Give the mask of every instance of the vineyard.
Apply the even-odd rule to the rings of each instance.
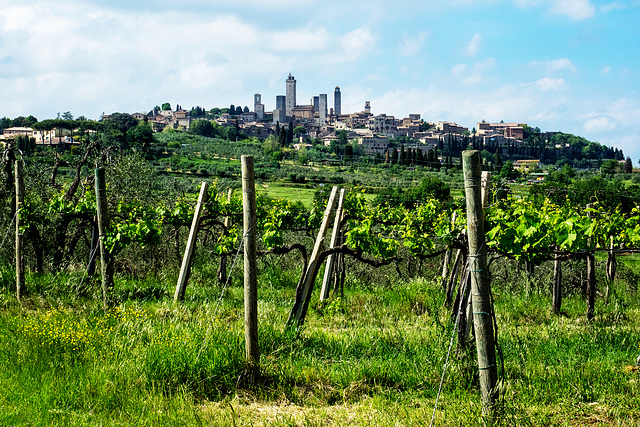
[[[482,423],[470,291],[475,251],[469,251],[467,208],[463,200],[427,198],[371,203],[358,188],[324,187],[309,207],[294,201],[257,196],[254,233],[257,245],[259,374],[248,374],[242,337],[242,251],[247,232],[243,227],[243,195],[238,183],[195,182],[190,192],[153,189],[157,177],[147,174],[139,158],[106,166],[104,188],[82,162],[67,180],[47,185],[39,166],[17,159],[6,163],[4,196],[16,200],[3,207],[0,276],[3,311],[0,326],[4,392],[0,402],[0,422],[17,425],[29,419],[33,404],[41,414],[41,423],[174,423],[181,420],[191,423],[250,424],[253,411],[262,414],[257,423],[284,425],[316,425],[328,416],[337,425],[389,425]],[[584,206],[539,195],[513,197],[487,179],[483,213],[486,257],[495,332],[500,409],[492,422],[516,425],[617,423],[634,426],[638,421],[640,389],[634,365],[640,343],[635,258],[632,254],[640,248],[640,208],[613,206],[594,200]],[[107,214],[100,220],[101,196]],[[10,384],[26,384],[20,391]]]

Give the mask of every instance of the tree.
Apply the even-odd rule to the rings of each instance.
[[[145,151],[149,145],[154,142],[153,133],[152,129],[148,122],[140,121],[137,126],[130,128],[127,132],[127,144],[128,148],[139,149]]]
[[[509,160],[503,164],[499,174],[500,177],[506,179],[514,179],[518,178],[520,174],[517,170],[515,170],[513,166],[513,162]]]
[[[500,148],[497,148],[494,157],[494,166],[497,168],[501,168],[503,165],[502,159],[501,157]]]
[[[633,173],[633,167],[632,162],[629,156],[627,156],[625,161],[624,170],[625,174],[629,174]]]
[[[236,115],[242,115],[242,113],[243,111],[241,106],[237,106],[235,111]]]
[[[289,125],[287,131],[286,137],[286,141],[287,145],[289,145],[293,143],[293,123],[289,121]]]
[[[236,109],[234,104],[231,104],[229,108],[229,114],[231,115],[235,115]]]
[[[73,120],[74,118],[74,117],[70,111],[67,111],[62,114],[62,119],[67,120]]]
[[[189,131],[194,134],[206,137],[214,137],[214,128],[212,124],[209,120],[203,119],[196,119],[191,123]]]
[[[162,104],[162,111],[171,111],[171,107],[170,103],[167,102]]]
[[[618,161],[617,161],[613,159],[608,159],[604,161],[603,162],[601,166],[600,171],[602,175],[610,175],[615,174],[618,170]]]
[[[245,106],[243,110],[243,113],[249,113],[250,111],[248,107],[249,106]]]
[[[399,157],[397,148],[395,147],[393,147],[391,155],[391,163],[393,164],[397,164],[398,162],[398,157]]]

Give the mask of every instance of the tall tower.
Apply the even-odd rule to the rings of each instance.
[[[334,92],[334,113],[336,116],[341,115],[341,93],[340,88],[336,85]]]
[[[326,124],[327,118],[327,94],[320,94],[319,97],[319,125],[322,126]]]
[[[278,109],[284,111],[286,110],[286,97],[282,95],[277,95],[276,98],[276,109]]]
[[[370,101],[365,101],[365,108],[364,112],[367,114],[371,114],[371,110]]]
[[[292,116],[292,111],[296,105],[296,81],[294,77],[290,73],[286,81],[286,116]]]
[[[259,120],[263,120],[264,118],[264,106],[261,102],[261,94],[254,94],[254,111],[256,114],[256,119]]]

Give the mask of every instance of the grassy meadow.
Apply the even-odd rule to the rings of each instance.
[[[184,305],[173,306],[172,298],[177,272],[159,271],[138,279],[117,275],[113,307],[105,312],[101,307],[99,279],[86,280],[81,272],[69,270],[56,274],[27,276],[28,296],[20,305],[12,292],[13,271],[0,269],[0,425],[127,425],[318,426],[334,425],[409,426],[430,424],[453,327],[437,277],[438,263],[425,264],[415,277],[399,277],[394,267],[373,270],[352,264],[342,296],[335,295],[323,306],[313,299],[305,325],[298,335],[284,330],[300,272],[295,258],[268,256],[259,259],[259,334],[261,353],[260,376],[249,375],[244,359],[242,267],[237,266],[226,289],[214,282],[211,263],[201,262],[194,266]],[[500,409],[495,425],[638,425],[640,421],[640,375],[634,367],[640,344],[640,307],[637,296],[638,264],[624,260],[607,302],[597,299],[595,322],[586,322],[584,299],[574,281],[583,266],[577,262],[566,266],[567,293],[560,316],[551,314],[551,265],[539,266],[531,277],[519,276],[513,261],[497,260],[492,268],[498,340],[505,367],[499,369]],[[433,425],[483,425],[474,349],[459,354],[453,347]]]

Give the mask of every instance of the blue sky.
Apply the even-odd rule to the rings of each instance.
[[[275,108],[275,95],[284,94],[285,77],[291,72],[297,80],[298,104],[306,104],[313,95],[332,92],[336,85],[342,88],[343,112],[362,111],[365,101],[371,101],[372,111],[401,117],[418,112],[428,121],[449,120],[472,128],[479,121],[518,121],[547,130],[571,132],[602,143],[619,147],[638,164],[640,149],[636,128],[640,117],[640,0],[597,1],[589,0],[511,0],[393,1],[246,0],[242,2],[143,0],[80,0],[66,1],[0,0],[0,116],[33,115],[41,120],[66,111],[96,119],[104,112],[145,112],[164,102],[183,106],[224,107],[232,104],[252,107],[254,93],[260,92],[267,111]]]

